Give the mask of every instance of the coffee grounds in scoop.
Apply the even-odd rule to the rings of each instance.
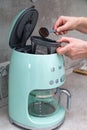
[[[39,31],[39,34],[43,37],[48,37],[49,33],[48,29],[44,27],[41,27]]]

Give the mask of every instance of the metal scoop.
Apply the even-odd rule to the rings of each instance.
[[[48,28],[42,27],[39,29],[39,34],[43,37],[48,37],[50,33],[55,33],[57,31],[52,29],[53,30],[50,30],[46,29]]]

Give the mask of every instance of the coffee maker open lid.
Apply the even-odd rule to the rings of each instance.
[[[37,22],[38,16],[38,11],[36,10],[34,6],[33,7],[22,10],[16,17],[12,25],[9,35],[9,44],[11,48],[17,48],[24,47],[26,44],[26,42],[31,35],[34,29]]]

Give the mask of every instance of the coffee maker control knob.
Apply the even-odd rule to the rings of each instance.
[[[53,85],[54,83],[53,79],[52,81],[51,79],[49,82],[50,85]]]
[[[59,81],[57,78],[55,81],[56,85]]]

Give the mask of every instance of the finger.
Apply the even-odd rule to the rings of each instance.
[[[69,33],[68,32],[68,31],[64,31],[63,34]]]
[[[53,28],[54,28],[56,31],[58,27],[62,25],[63,25],[63,21],[61,17],[59,17],[55,24]]]
[[[67,22],[65,23],[64,23],[58,27],[57,28],[57,32],[62,32],[66,31],[66,32],[71,30],[70,24]]]
[[[55,29],[53,30],[57,30],[57,29],[59,25],[59,20],[57,20],[56,23],[55,23],[53,28]]]
[[[56,35],[60,35],[60,33],[56,32],[55,33]]]
[[[62,37],[62,38],[57,40],[57,42],[61,42],[62,44],[62,42],[69,43],[73,40],[72,39],[71,37]]]
[[[62,35],[66,33],[63,32],[55,32],[56,35]]]
[[[56,32],[56,35],[63,35],[67,33],[69,31],[65,31],[61,32]]]
[[[65,33],[63,32],[57,32],[56,30],[55,34],[58,35],[63,35]]]
[[[70,51],[70,47],[67,45],[63,47],[58,47],[57,49],[57,53],[61,55],[68,53]]]

